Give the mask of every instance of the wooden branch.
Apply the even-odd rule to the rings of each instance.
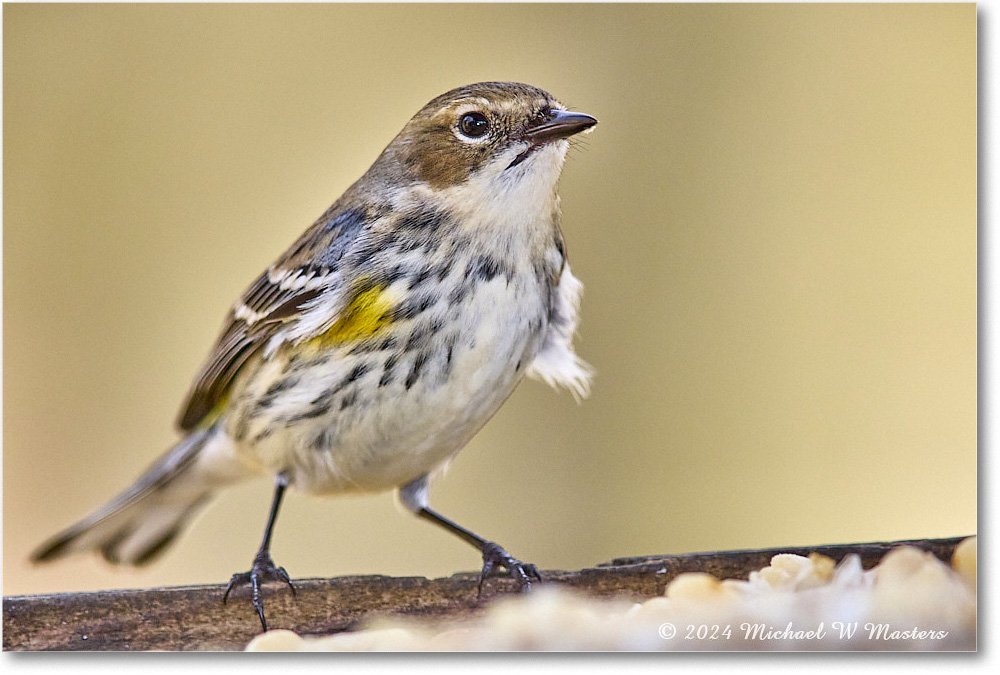
[[[227,606],[222,604],[224,584],[180,587],[7,597],[3,599],[3,650],[241,650],[260,630],[245,589],[234,591]],[[295,580],[296,597],[280,585],[269,585],[265,596],[269,625],[293,630],[302,635],[327,635],[357,627],[360,622],[377,615],[416,616],[438,619],[468,617],[480,614],[491,596],[513,589],[509,578],[488,581],[481,600],[476,599],[477,574],[464,573],[433,580],[417,577],[360,576]],[[642,599],[662,594],[667,584],[681,572],[707,572],[719,578],[746,579],[751,571],[767,566],[772,556],[782,552],[806,555],[816,552],[839,561],[848,554],[859,554],[865,569],[873,567],[886,552],[900,545],[917,546],[948,562],[961,537],[940,539],[621,558],[582,571],[543,571],[545,582],[566,584],[595,595],[620,595]]]

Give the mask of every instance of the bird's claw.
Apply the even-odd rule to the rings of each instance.
[[[268,630],[264,609],[263,596],[261,590],[262,583],[269,581],[277,581],[284,582],[291,590],[294,598],[296,594],[296,590],[284,568],[276,566],[270,556],[262,552],[255,557],[252,567],[248,572],[234,574],[227,585],[223,598],[223,604],[226,604],[231,591],[238,586],[249,584],[251,588],[251,594],[252,604],[259,618],[264,632]]]
[[[535,564],[524,563],[512,557],[501,547],[489,541],[483,549],[483,565],[479,579],[477,597],[481,597],[483,584],[486,579],[497,574],[500,569],[505,569],[515,581],[519,590],[526,593],[530,591],[532,579],[541,582],[542,578]]]

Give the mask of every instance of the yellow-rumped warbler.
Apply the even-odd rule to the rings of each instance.
[[[539,576],[536,568],[428,508],[428,484],[499,408],[525,374],[586,396],[591,372],[572,349],[582,285],[570,272],[560,227],[557,183],[571,136],[598,123],[592,116],[568,111],[547,92],[525,84],[488,82],[459,87],[432,100],[408,122],[372,165],[276,262],[257,278],[230,311],[213,352],[195,380],[178,422],[186,436],[113,501],[43,545],[32,557],[38,562],[94,549],[112,563],[143,564],[164,550],[194,513],[218,488],[253,476],[276,475],[276,488],[263,540],[249,572],[234,575],[226,591],[248,582],[262,627],[267,630],[259,584],[269,580],[291,581],[268,553],[275,519],[287,485],[308,493],[374,492],[397,488],[400,502],[414,513],[446,528],[483,552],[482,580],[498,568],[507,569],[523,589]]]

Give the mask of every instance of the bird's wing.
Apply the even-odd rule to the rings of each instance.
[[[253,282],[229,312],[222,331],[211,354],[195,379],[178,418],[178,425],[182,431],[190,431],[205,423],[226,400],[230,386],[243,365],[284,330],[300,321],[308,309],[315,307],[317,299],[326,294],[321,303],[333,314],[344,293],[337,293],[337,285],[344,286],[341,271],[343,256],[357,243],[368,223],[365,214],[358,210],[343,210],[331,207],[281,257]]]

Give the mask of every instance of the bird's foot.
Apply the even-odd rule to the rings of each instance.
[[[224,593],[223,601],[225,605],[231,591],[238,586],[250,584],[252,603],[259,617],[264,633],[268,630],[264,612],[264,605],[261,587],[264,582],[271,581],[279,581],[287,584],[295,597],[295,588],[284,568],[275,566],[273,561],[266,551],[261,551],[256,556],[250,571],[233,575]]]
[[[520,591],[525,592],[530,591],[532,579],[541,583],[542,579],[536,565],[523,563],[509,555],[502,547],[489,541],[483,548],[483,565],[479,580],[477,596],[481,596],[484,581],[491,576],[497,576],[499,569],[505,569],[515,581]]]

